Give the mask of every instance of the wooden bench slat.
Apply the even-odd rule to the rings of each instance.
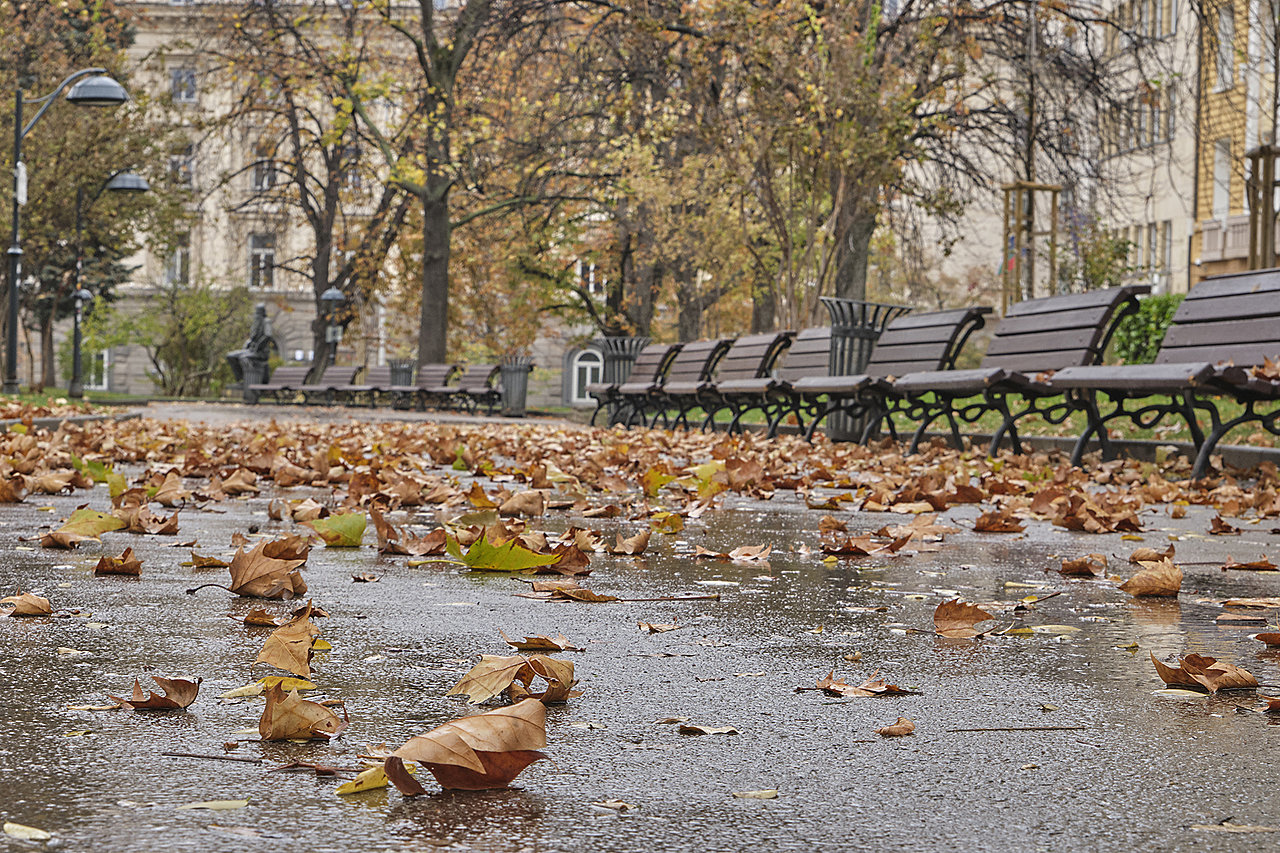
[[[1076,329],[1015,335],[1005,335],[994,338],[987,349],[987,357],[1008,355],[1021,353],[1036,354],[1070,350],[1074,356],[1079,350],[1094,349],[1099,337],[1099,331],[1096,327],[1088,329]],[[1063,362],[1063,367],[1073,362]]]

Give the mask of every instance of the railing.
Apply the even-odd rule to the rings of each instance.
[[[1205,220],[1200,223],[1201,237],[1200,262],[1210,262],[1237,259],[1247,259],[1249,254],[1249,214],[1239,214],[1220,219]],[[1277,222],[1277,237],[1280,238],[1280,222]],[[1276,245],[1280,245],[1279,238]]]

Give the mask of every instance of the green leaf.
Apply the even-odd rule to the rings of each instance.
[[[487,540],[487,536],[483,535],[464,553],[456,538],[449,536],[446,547],[448,552],[473,571],[521,572],[553,564],[561,558],[557,555],[541,555],[521,546],[513,539],[497,546]]]
[[[327,547],[357,547],[361,545],[367,522],[367,518],[363,512],[338,514],[316,519],[305,523],[321,536]]]
[[[85,460],[72,454],[71,458],[73,467],[77,470],[82,472],[96,483],[101,482],[109,482],[109,476],[114,473],[111,466],[101,461],[95,460]]]
[[[108,514],[86,508],[81,508],[74,511],[58,532],[91,539],[98,540],[102,533],[126,528],[127,524],[124,520]]]

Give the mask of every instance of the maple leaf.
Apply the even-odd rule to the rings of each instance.
[[[112,515],[89,509],[84,506],[73,511],[67,520],[60,528],[42,535],[41,542],[42,547],[59,548],[74,548],[80,541],[99,541],[102,533],[122,529],[127,526],[124,521]]]
[[[980,637],[991,630],[990,628],[981,631],[976,628],[978,624],[995,618],[992,614],[975,605],[956,599],[942,602],[936,609],[934,615],[935,630],[940,635],[954,639],[964,639]]]
[[[1063,559],[1059,572],[1063,576],[1095,577],[1105,572],[1108,562],[1106,556],[1102,554],[1092,553],[1076,559]]]
[[[480,661],[445,695],[466,695],[472,704],[481,704],[507,690],[513,700],[529,697],[548,703],[563,702],[578,694],[571,689],[576,684],[573,662],[558,660],[541,655],[503,657],[483,654]],[[535,677],[545,680],[548,686],[541,694],[534,694],[528,690]]]
[[[264,554],[265,543],[260,543],[247,554],[241,546],[230,563],[231,591],[241,596],[282,599],[291,599],[305,594],[307,587],[297,569],[305,561],[296,559],[288,560],[271,558]]]
[[[878,678],[879,669],[859,685],[850,685],[842,678],[836,679],[832,670],[827,676],[816,681],[816,687],[828,695],[847,697],[866,697],[900,695],[914,695],[914,691],[905,690],[894,684],[889,684]]]
[[[585,588],[570,588],[558,587],[551,590],[551,599],[556,600],[567,600],[590,603],[602,603],[619,601],[617,597],[605,594],[601,594]]]
[[[498,508],[499,514],[505,516],[518,516],[537,517],[546,514],[546,496],[544,492],[535,489],[514,494],[502,503]]]
[[[1261,571],[1277,571],[1277,566],[1265,557],[1249,562],[1237,562],[1229,554],[1222,568],[1223,571],[1232,570]]]
[[[976,532],[997,533],[1007,533],[1022,532],[1026,527],[1006,510],[998,510],[982,514],[976,520],[973,528]]]
[[[490,541],[486,533],[482,533],[464,553],[458,539],[451,536],[448,541],[447,552],[459,560],[469,569],[475,571],[524,572],[544,566],[552,565],[560,559],[557,555],[541,555],[521,546],[513,539],[497,545]]]
[[[1120,589],[1135,597],[1173,597],[1179,594],[1183,577],[1183,571],[1166,558],[1156,562],[1142,562],[1138,564],[1143,568],[1127,581],[1120,585]]]
[[[413,761],[428,769],[445,789],[482,790],[506,787],[529,764],[546,757],[539,749],[545,745],[545,706],[536,699],[525,699],[514,705],[449,722],[423,735],[416,736],[394,751],[384,765],[387,775],[402,793],[409,795],[425,792],[403,769],[403,760]]]
[[[506,635],[503,631],[499,630],[499,634],[506,643],[519,651],[534,652],[583,651],[584,649],[572,646],[569,640],[561,634],[553,638],[545,635],[527,636],[521,641],[513,640]]]
[[[184,503],[192,498],[193,493],[183,487],[183,481],[181,475],[176,471],[171,470],[152,496],[155,501],[166,507],[173,507]]]
[[[1259,686],[1255,677],[1244,669],[1211,657],[1192,654],[1183,657],[1176,669],[1160,661],[1151,653],[1151,660],[1163,682],[1170,687],[1183,687],[1215,693],[1225,689],[1251,689]]]
[[[310,662],[312,655],[313,640],[321,633],[309,619],[313,608],[309,602],[300,614],[294,616],[289,622],[272,632],[266,641],[255,662],[276,667],[308,680],[311,676]]]
[[[261,489],[256,485],[257,475],[247,468],[239,468],[220,482],[220,490],[229,495],[234,495],[247,493],[252,494],[258,493]]]
[[[135,557],[132,548],[126,548],[119,557],[102,556],[94,569],[94,575],[106,575],[111,574],[120,575],[139,576],[141,569],[141,560]]]
[[[215,568],[228,568],[230,564],[221,558],[210,556],[203,556],[191,550],[191,566],[198,569]]]
[[[51,615],[52,611],[51,605],[48,599],[28,592],[0,599],[0,605],[8,605],[13,608],[7,615],[11,617],[46,616]]]
[[[22,501],[27,491],[26,478],[21,474],[15,474],[5,477],[0,477],[0,503],[17,503]]]
[[[1140,547],[1134,550],[1127,559],[1131,563],[1159,562],[1162,560],[1172,560],[1175,554],[1175,549],[1172,543],[1163,551],[1157,551],[1156,549],[1148,547]]]
[[[625,539],[619,532],[615,545],[607,550],[614,555],[639,555],[644,553],[650,541],[651,532],[648,528],[633,536]]]
[[[136,677],[131,697],[126,699],[108,695],[109,699],[130,710],[175,710],[186,709],[197,697],[202,678],[193,681],[152,676],[152,680],[163,690],[165,695],[161,697],[151,690],[146,697]]]
[[[900,737],[910,735],[914,733],[916,726],[913,721],[905,717],[900,716],[894,724],[886,727],[876,729],[875,732],[883,737]]]
[[[1216,515],[1211,519],[1209,533],[1212,535],[1241,535],[1241,530],[1225,521],[1220,515]]]
[[[327,706],[301,698],[295,689],[286,694],[281,686],[274,684],[265,690],[266,704],[259,722],[259,732],[262,739],[269,741],[296,739],[331,739],[339,735],[347,726],[346,710],[342,719]]]
[[[364,512],[337,514],[311,520],[305,524],[316,531],[325,542],[326,547],[357,547],[361,545],[367,522]]]
[[[306,561],[312,546],[312,539],[308,536],[297,534],[291,534],[278,539],[263,542],[261,546],[263,555],[272,559]]]

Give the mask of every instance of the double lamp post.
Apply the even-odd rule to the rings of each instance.
[[[21,271],[20,213],[27,199],[27,173],[22,157],[22,142],[60,94],[70,86],[65,99],[79,106],[113,107],[128,102],[129,95],[118,82],[105,73],[106,69],[96,67],[77,71],[66,77],[50,95],[28,101],[24,100],[21,83],[15,87],[13,165],[13,186],[11,244],[8,250],[9,265],[5,365],[2,393],[15,395],[20,390],[17,375],[18,295]],[[80,262],[78,233],[76,278],[77,322],[82,301],[79,278]],[[40,105],[33,118],[24,125],[23,108],[27,103]],[[123,175],[115,175],[103,188],[109,188],[112,181]],[[78,197],[77,220],[80,214]]]

